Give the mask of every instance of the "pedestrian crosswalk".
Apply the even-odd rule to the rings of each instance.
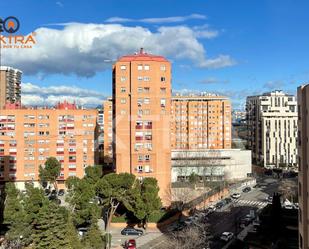
[[[253,206],[261,208],[265,207],[268,203],[263,201],[255,201],[251,200],[237,199],[239,200],[235,200],[234,205],[237,206]]]

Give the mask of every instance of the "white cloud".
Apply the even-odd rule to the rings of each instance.
[[[199,83],[204,84],[217,84],[222,83],[224,84],[230,82],[227,80],[221,80],[214,77],[208,77],[210,78],[206,78],[199,81]]]
[[[94,24],[68,23],[62,29],[44,28],[40,28],[35,31],[37,44],[33,45],[33,49],[3,49],[3,64],[13,66],[22,70],[27,74],[50,74],[54,73],[67,74],[74,74],[86,77],[91,77],[97,72],[111,69],[111,62],[116,60],[120,56],[127,54],[133,53],[143,46],[148,52],[165,56],[171,60],[185,60],[190,62],[194,66],[206,68],[217,68],[235,65],[235,61],[228,55],[220,55],[214,58],[208,58],[206,51],[203,45],[198,39],[199,34],[193,29],[185,26],[159,27],[155,32],[143,27],[129,27],[118,24]]]
[[[209,39],[217,37],[219,35],[219,31],[218,30],[214,30],[210,29],[210,28],[208,24],[203,24],[205,25],[198,26],[194,26],[193,29],[197,38],[205,38]]]
[[[207,18],[205,15],[197,14],[190,14],[192,15],[184,16],[178,16],[168,17],[152,18],[136,19],[117,17],[113,17],[109,18],[104,22],[115,23],[133,22],[152,23],[170,23],[183,22],[192,19],[198,19],[203,20]]]
[[[106,98],[104,94],[94,91],[73,86],[55,86],[43,87],[30,83],[22,83],[22,101],[23,105],[30,106],[52,106],[58,103],[59,101],[62,102],[65,100],[70,102],[74,102],[79,105],[93,107],[100,105],[105,98]]]
[[[57,1],[56,4],[57,5],[62,8],[63,6],[64,8],[64,4],[60,1]]]
[[[271,90],[269,91],[276,90],[280,90],[286,85],[283,81],[277,80],[272,80],[274,81],[269,81],[264,84],[263,87],[266,90]]]

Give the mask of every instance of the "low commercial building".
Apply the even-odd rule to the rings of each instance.
[[[182,181],[186,181],[192,173],[197,174],[201,179],[205,179],[207,181],[219,181],[226,180],[228,181],[246,179],[252,172],[251,155],[251,151],[247,150],[233,149],[220,149],[216,150],[210,149],[212,150],[172,150],[172,182]]]

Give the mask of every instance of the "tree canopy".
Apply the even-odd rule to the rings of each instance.
[[[57,189],[57,181],[56,181],[59,176],[61,169],[61,163],[54,157],[48,157],[45,163],[45,167],[42,167],[40,164],[39,171],[39,177],[41,182],[48,182],[51,184],[53,184],[55,189]]]

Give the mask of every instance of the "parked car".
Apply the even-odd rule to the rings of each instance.
[[[56,196],[57,194],[57,190],[53,189],[51,192],[51,196],[52,195]]]
[[[224,205],[225,204],[221,201],[219,202],[215,205],[216,209],[221,209]]]
[[[251,188],[249,187],[245,187],[242,191],[245,193],[247,193],[251,191]]]
[[[49,189],[45,189],[44,192],[47,197],[51,192]]]
[[[268,196],[266,199],[267,202],[271,204],[272,204],[273,197],[272,196]]]
[[[210,206],[206,209],[206,210],[208,214],[209,214],[215,211],[216,209],[216,207],[212,205]]]
[[[231,198],[235,199],[239,199],[241,196],[241,194],[239,193],[233,193],[231,196]]]
[[[58,192],[58,196],[63,196],[65,194],[65,190],[64,189],[60,189]]]
[[[126,241],[124,247],[126,249],[136,249],[136,241],[133,239],[129,239],[131,240]]]
[[[77,229],[78,233],[80,237],[83,237],[88,230],[89,229],[85,227],[81,227]]]
[[[135,235],[139,236],[143,235],[143,231],[139,229],[136,229],[131,227],[127,227],[125,228],[121,231],[122,236],[123,235]]]
[[[47,198],[51,201],[53,201],[59,205],[61,204],[61,200],[56,197],[58,196],[52,195],[51,195]]]
[[[232,199],[228,197],[224,199],[226,203],[227,204],[232,202]]]
[[[285,204],[284,207],[286,209],[294,209],[294,205],[292,204]]]
[[[226,241],[227,242],[231,240],[233,238],[234,234],[231,232],[223,232],[220,237],[220,240]]]

